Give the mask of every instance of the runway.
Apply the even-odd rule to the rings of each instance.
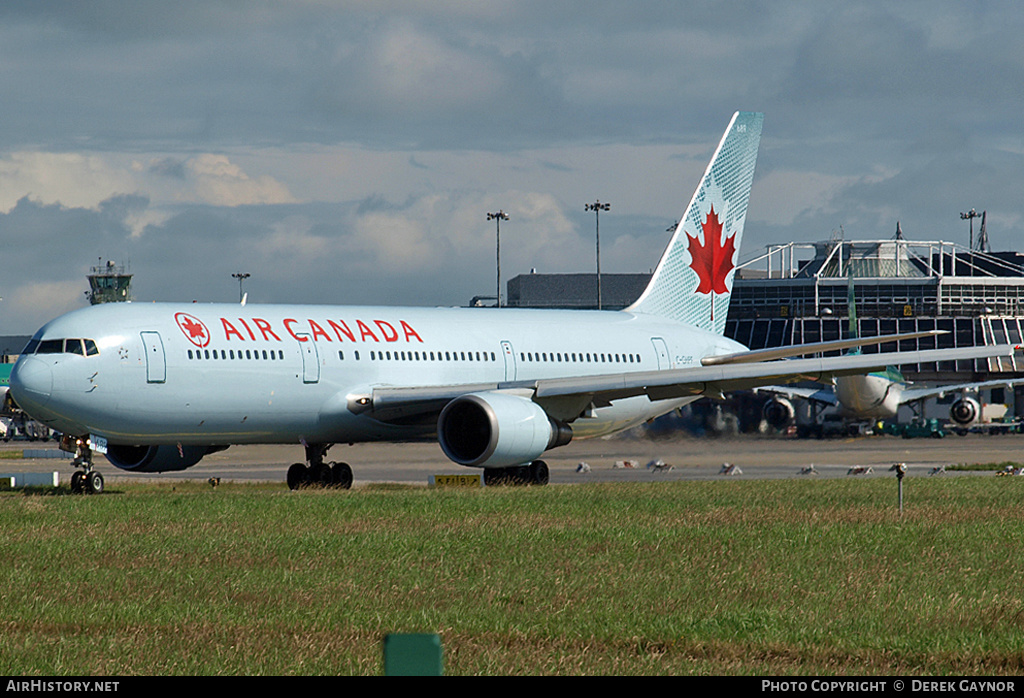
[[[777,437],[741,436],[714,438],[639,439],[626,436],[576,441],[545,454],[552,484],[592,482],[644,482],[664,480],[751,479],[816,477],[850,477],[851,467],[863,470],[856,477],[893,477],[888,468],[899,461],[907,464],[909,477],[930,476],[934,468],[958,464],[1017,462],[1024,459],[1024,434],[991,436],[971,434],[963,437],[905,439],[886,435],[840,439],[806,440]],[[327,460],[349,462],[354,472],[354,488],[373,483],[401,483],[426,486],[432,474],[469,474],[478,470],[461,467],[445,459],[437,443],[336,445],[328,452]],[[287,466],[303,458],[303,447],[297,445],[236,446],[204,458],[199,464],[179,473],[137,474],[118,470],[100,456],[95,460],[109,486],[132,480],[206,480],[215,476],[224,480],[284,482]],[[60,472],[61,482],[67,482],[72,471],[69,460],[46,458],[9,458],[0,463],[0,472]],[[12,442],[0,445],[0,452],[26,449],[57,449],[54,442]],[[659,459],[672,469],[648,470],[647,463]],[[723,464],[733,464],[741,473],[723,474]],[[802,474],[801,470],[813,465],[815,475]],[[590,472],[578,472],[580,463],[588,463]],[[628,461],[636,467],[615,467]]]

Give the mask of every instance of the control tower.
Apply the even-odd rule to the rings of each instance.
[[[132,278],[125,265],[119,265],[110,260],[103,264],[101,257],[100,264],[91,268],[88,278],[91,290],[85,293],[92,305],[111,302],[127,302],[132,300],[130,287]]]

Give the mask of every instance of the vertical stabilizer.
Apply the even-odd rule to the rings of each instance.
[[[648,286],[638,300],[627,311],[656,315],[687,323],[719,334],[723,333],[747,208],[762,127],[763,113],[737,112],[733,117],[663,255]]]
[[[859,338],[859,326],[856,312],[854,278],[852,271],[848,273],[848,296],[847,300],[848,312],[848,318],[847,339],[853,339]],[[855,353],[860,353],[859,348]]]

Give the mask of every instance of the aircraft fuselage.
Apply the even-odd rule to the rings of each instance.
[[[151,444],[334,443],[431,437],[437,426],[433,420],[381,421],[352,409],[352,399],[381,386],[432,386],[478,384],[513,386],[518,382],[565,376],[614,374],[698,365],[702,356],[744,349],[733,341],[665,319],[629,313],[460,308],[403,308],[353,306],[124,303],[93,306],[61,317],[45,325],[33,338],[34,350],[20,357],[11,381],[22,407],[55,430],[74,435],[100,434],[114,444]],[[653,402],[643,396],[620,401],[572,424],[575,436],[596,436],[635,425],[695,398]]]
[[[901,384],[884,375],[870,374],[839,377],[834,380],[835,393],[841,407],[841,413],[845,416],[862,419],[886,419],[895,416],[900,404]]]

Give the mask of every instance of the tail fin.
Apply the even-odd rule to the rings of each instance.
[[[724,330],[735,267],[735,259],[740,245],[763,122],[763,113],[737,112],[733,117],[645,291],[627,310],[670,318],[721,334]]]
[[[848,274],[848,339],[854,339],[859,338],[859,324],[857,319],[854,284],[854,276],[851,270]],[[902,373],[897,366],[889,365],[883,372],[873,372],[868,375],[881,376],[891,381],[899,383],[906,383],[906,380]],[[859,347],[849,350],[848,354],[862,354],[862,349]]]
[[[852,272],[848,272],[848,296],[847,300],[848,306],[848,318],[847,339],[855,339],[859,338],[859,326],[857,318],[855,299],[854,277]],[[860,353],[859,347],[855,353]]]

